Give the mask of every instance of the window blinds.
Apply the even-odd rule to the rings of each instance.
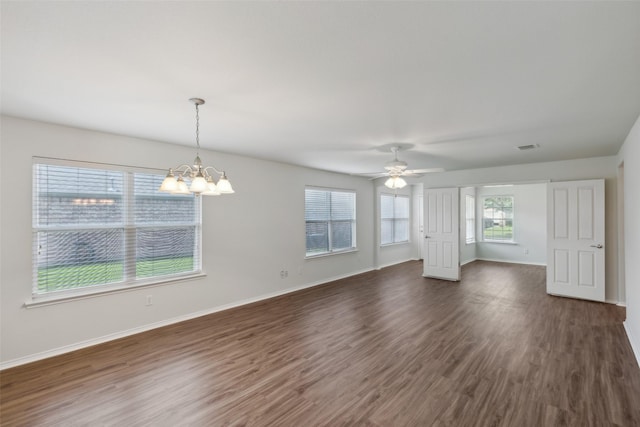
[[[172,196],[156,192],[164,176],[126,171],[36,163],[34,167],[33,216],[33,294],[40,294],[116,283],[134,284],[141,279],[196,272],[200,270],[200,201],[192,196]]]
[[[305,188],[305,195],[306,249],[307,256],[311,256],[352,249],[355,247],[355,193],[348,191],[330,190],[310,188]]]
[[[475,242],[475,197],[471,195],[465,195],[465,209],[466,229],[465,236],[467,245]]]
[[[191,195],[174,195],[157,192],[165,176],[135,173],[134,178],[134,221],[136,232],[136,277],[139,278],[169,275],[199,270],[199,238],[200,211],[195,202],[195,197]]]
[[[381,245],[396,243],[405,242],[409,241],[409,199],[407,196],[382,194],[380,207],[381,223]]]

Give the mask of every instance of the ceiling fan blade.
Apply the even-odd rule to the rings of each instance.
[[[394,159],[384,165],[385,172],[367,173],[352,173],[351,176],[356,176],[365,177],[373,180],[384,177],[400,177],[398,176],[407,177],[421,177],[424,173],[442,172],[445,170],[441,168],[417,169],[407,169],[408,163],[398,159],[398,152],[402,147],[395,143],[390,149],[394,156]]]
[[[411,173],[409,174],[421,174],[430,173],[443,172],[446,170],[442,168],[430,168],[428,169],[417,169],[407,170],[406,169],[405,174]]]
[[[384,172],[378,172],[376,173],[353,173],[350,175],[354,176],[367,177],[365,178],[375,179],[386,176],[390,175],[389,174]]]

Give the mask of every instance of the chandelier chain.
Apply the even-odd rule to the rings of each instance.
[[[196,109],[196,134],[197,152],[199,153],[200,146],[199,139],[199,108],[198,104],[195,105]]]

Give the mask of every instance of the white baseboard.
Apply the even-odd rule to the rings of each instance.
[[[499,259],[479,258],[477,258],[474,260],[483,261],[497,262],[506,263],[521,264],[528,265],[547,266],[547,264],[545,263],[528,262],[522,261],[518,261]]]
[[[0,363],[0,371],[6,369],[33,362],[55,356],[125,337],[203,316],[249,304],[287,294],[310,288],[371,271],[374,269],[370,268],[343,275],[336,276],[318,281],[305,284],[250,298],[200,311],[187,314],[141,326],[68,345],[10,360]]]
[[[623,307],[626,307],[626,304],[623,302],[622,302],[615,300],[606,300],[603,302],[607,303]]]
[[[463,266],[470,263],[475,261],[479,259],[476,258],[472,258],[474,259],[470,259],[465,261],[460,264],[462,266]]]
[[[381,269],[389,267],[406,262],[414,260],[417,260],[413,258],[409,258],[403,260],[397,261],[390,263],[384,264],[377,267],[376,266],[376,270],[381,270]]]
[[[640,341],[637,340],[637,336],[635,334],[632,330],[628,322],[628,321],[623,322],[627,337],[629,341],[635,356],[637,363],[640,368]]]

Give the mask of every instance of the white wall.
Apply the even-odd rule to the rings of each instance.
[[[640,117],[639,117],[626,139],[621,152],[621,156],[624,161],[624,207],[625,253],[626,257],[625,272],[627,317],[625,327],[639,363],[640,363],[640,221],[640,165]]]
[[[412,186],[408,185],[404,189],[391,190],[383,185],[376,187],[376,200],[375,209],[376,235],[377,269],[407,261],[412,259],[413,253],[412,241],[414,240],[413,223],[412,219],[414,210],[413,207],[414,201],[412,197]],[[409,242],[380,246],[381,232],[380,228],[381,220],[381,210],[380,199],[382,194],[395,194],[408,196],[410,205],[409,238]],[[378,182],[384,182],[384,180],[378,180]]]
[[[476,209],[478,205],[479,200],[476,195],[476,187],[465,187],[460,189],[460,201],[459,205],[460,219],[460,241],[459,245],[460,249],[460,264],[463,265],[477,259],[477,248],[476,243],[466,244],[466,196],[470,195],[475,197]],[[476,224],[476,236],[479,230]],[[476,220],[478,216],[476,212]]]
[[[478,259],[529,264],[546,265],[546,219],[547,213],[546,184],[529,184],[525,185],[515,185],[507,187],[477,187],[477,195],[476,214],[478,238],[476,255]],[[509,195],[514,196],[514,239],[517,244],[507,244],[482,241],[482,197],[490,195]]]
[[[2,236],[0,254],[1,366],[6,367],[80,346],[170,321],[212,311],[219,308],[369,270],[374,269],[374,186],[366,179],[271,162],[201,150],[203,162],[225,168],[236,191],[235,195],[203,198],[203,267],[207,275],[203,278],[29,309],[22,307],[31,297],[32,268],[31,225],[31,185],[32,155],[164,169],[177,163],[191,160],[195,154],[192,148],[19,119],[3,116],[1,120],[1,186],[0,231]],[[357,191],[357,252],[305,260],[304,185],[353,189]],[[145,307],[145,296],[152,294],[154,305]],[[279,273],[283,269],[290,271],[287,279],[281,279]]]
[[[605,277],[606,297],[607,301],[616,303],[621,302],[618,295],[617,282],[617,199],[616,192],[618,157],[614,156],[540,163],[524,164],[489,168],[464,170],[430,174],[422,180],[425,188],[456,187],[502,183],[521,183],[545,180],[558,181],[605,178],[605,251],[605,266],[606,270]],[[625,172],[628,180],[629,167],[625,156]],[[627,260],[632,259],[627,252]],[[627,282],[630,280],[627,274]]]

